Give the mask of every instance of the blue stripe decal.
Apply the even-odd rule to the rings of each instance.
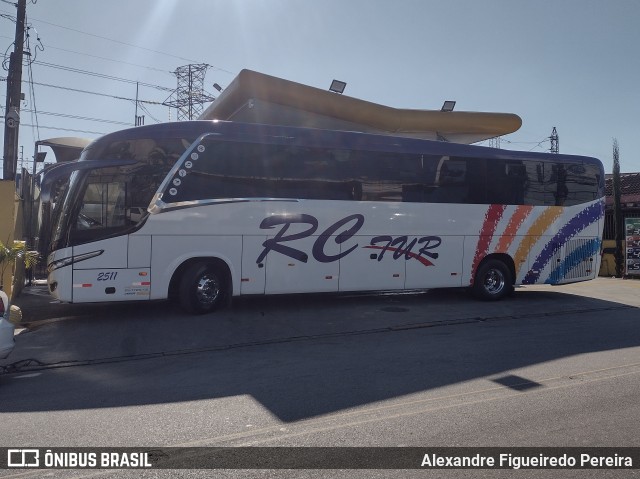
[[[589,206],[580,212],[564,225],[556,235],[546,244],[541,253],[537,258],[522,283],[525,284],[535,284],[538,280],[542,271],[560,247],[573,237],[586,228],[600,219],[604,213],[604,202],[600,201]]]
[[[577,248],[565,258],[557,268],[553,270],[548,278],[545,282],[547,284],[558,284],[565,276],[569,272],[582,262],[599,252],[601,243],[599,239],[595,238],[587,242],[583,245]]]

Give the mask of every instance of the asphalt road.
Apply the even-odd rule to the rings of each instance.
[[[478,303],[461,290],[399,295],[292,296],[236,300],[232,308],[208,317],[189,317],[165,302],[146,305],[56,305],[34,289],[23,297],[24,318],[30,327],[17,336],[16,350],[0,366],[9,366],[0,377],[0,447],[210,446],[393,446],[436,447],[455,446],[639,447],[640,400],[640,281],[601,280],[558,288],[537,287],[521,288],[510,299],[497,303]],[[125,477],[281,477],[513,477],[513,470],[399,471],[225,470],[207,471],[4,471],[0,477]],[[519,477],[631,477],[639,471],[576,470],[518,470]]]

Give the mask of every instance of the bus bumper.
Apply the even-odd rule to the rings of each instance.
[[[14,332],[15,328],[11,323],[4,318],[0,318],[0,359],[3,359],[9,356],[13,349],[15,344],[14,339]]]

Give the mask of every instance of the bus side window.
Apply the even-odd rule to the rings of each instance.
[[[558,206],[569,206],[566,202],[568,196],[567,179],[567,174],[564,165],[559,163],[545,162],[544,167],[545,205]]]
[[[574,205],[593,201],[599,197],[599,173],[598,168],[593,165],[583,163],[581,164],[571,164],[565,165],[566,171],[567,205]]]
[[[435,184],[436,188],[430,196],[428,201],[439,203],[466,203],[469,191],[467,173],[467,160],[458,158],[450,159],[445,157],[440,165]]]
[[[362,188],[362,201],[399,201],[394,197],[397,193],[401,198],[401,187],[399,192],[398,187],[387,169],[387,165],[382,153],[377,152],[364,151],[360,152],[354,152],[351,162],[355,181],[361,184]]]
[[[505,172],[505,204],[521,205],[525,204],[525,192],[527,188],[528,180],[527,170],[525,166],[522,162],[511,162],[507,161],[504,166]]]
[[[466,199],[466,203],[471,204],[484,204],[488,202],[487,197],[487,160],[484,158],[471,158],[467,160],[467,182],[469,186]]]

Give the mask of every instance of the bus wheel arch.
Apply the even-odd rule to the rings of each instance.
[[[493,254],[484,258],[476,270],[472,287],[472,291],[477,298],[482,300],[493,301],[501,299],[509,295],[513,292],[515,280],[515,265],[512,258],[508,255],[504,254]]]
[[[188,259],[178,267],[171,278],[169,289],[169,297],[178,301],[184,310],[192,314],[207,314],[228,305],[231,299],[233,291],[231,270],[225,261],[218,258],[201,257]]]

